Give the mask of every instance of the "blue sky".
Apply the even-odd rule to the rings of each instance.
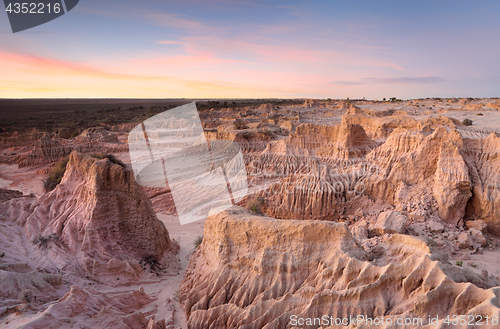
[[[500,83],[500,4],[496,1],[462,1],[458,0],[424,1],[361,1],[240,1],[230,0],[208,1],[108,1],[82,0],[75,9],[58,19],[24,32],[12,34],[6,13],[0,14],[0,63],[3,72],[0,76],[0,98],[47,97],[116,97],[151,98],[190,97],[198,98],[269,97],[367,98],[378,99],[385,97],[414,98],[425,97],[499,97]]]

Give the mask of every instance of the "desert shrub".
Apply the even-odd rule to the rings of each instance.
[[[462,267],[463,265],[463,261],[459,260],[457,260],[456,263],[456,265]]]
[[[160,274],[164,269],[159,262],[156,256],[154,255],[150,255],[150,254],[142,257],[141,261],[140,259],[140,264],[143,269],[147,269],[149,268],[150,273],[155,273],[158,277]]]
[[[249,200],[248,201],[245,208],[254,213],[262,213],[261,211],[264,204],[265,200],[262,196],[257,196],[259,197],[254,197]]]
[[[48,245],[48,242],[52,241],[56,243],[57,243],[61,240],[59,240],[59,236],[55,234],[52,234],[48,235],[44,235],[46,236],[38,235],[32,242],[32,244],[37,246],[38,248],[47,249]]]
[[[474,123],[473,122],[471,119],[467,119],[467,118],[463,120],[462,123],[462,124],[466,126],[470,126]]]
[[[99,153],[91,153],[90,156],[97,159],[107,159],[111,162],[115,164],[117,164],[125,168],[125,164],[120,160],[115,157],[115,156],[111,154]]]
[[[426,242],[429,247],[437,247],[438,245],[438,243],[434,240],[430,238],[428,238]]]
[[[483,116],[484,114],[480,112],[480,113],[475,114],[478,116]]]
[[[54,166],[49,172],[48,177],[44,180],[43,181],[45,191],[48,192],[52,191],[61,181],[63,177],[66,170],[67,163],[69,162],[69,156],[65,156],[57,162]]]
[[[31,303],[31,302],[33,299],[34,295],[32,290],[30,289],[25,289],[19,292],[21,293],[18,294],[18,298],[22,303],[27,304]]]
[[[203,240],[203,236],[198,236],[194,243],[196,249],[200,244],[201,244]]]
[[[174,292],[173,296],[173,300],[179,303],[180,303],[180,297],[179,290],[178,290]]]

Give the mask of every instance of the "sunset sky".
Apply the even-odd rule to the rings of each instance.
[[[77,7],[60,18],[30,30],[12,34],[6,12],[0,13],[0,98],[275,98],[358,98],[379,99],[391,97],[405,98],[434,97],[500,97],[500,5],[499,1],[422,0],[278,1],[238,0],[195,0],[175,1],[153,0],[81,0]]]

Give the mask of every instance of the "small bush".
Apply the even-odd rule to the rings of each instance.
[[[55,188],[61,181],[63,177],[66,170],[67,163],[69,162],[69,156],[66,156],[59,160],[49,172],[48,177],[44,180],[43,180],[45,192],[49,192],[55,189]]]
[[[125,164],[120,160],[115,157],[115,156],[111,154],[99,153],[91,153],[90,156],[97,159],[107,159],[111,162],[115,164],[117,164],[125,168]]]
[[[259,197],[254,197],[248,201],[246,205],[246,209],[247,209],[254,213],[261,213],[262,208],[264,204],[265,200],[262,196],[257,196]]]
[[[161,265],[155,255],[146,255],[140,260],[140,264],[143,269],[145,269],[149,268],[150,272],[155,273],[158,277],[160,274],[164,269]]]
[[[178,290],[174,292],[173,296],[173,300],[179,303],[180,303],[180,301],[179,290]]]
[[[194,243],[196,249],[197,247],[198,249],[198,247],[202,242],[203,240],[203,236],[198,236]]]
[[[59,236],[55,234],[51,234],[46,236],[38,235],[32,242],[32,244],[37,246],[39,248],[43,249],[47,249],[48,245],[48,242],[52,241],[55,243],[59,243]]]
[[[22,303],[27,304],[31,303],[34,297],[33,291],[30,289],[25,289],[19,292],[18,298]]]
[[[481,113],[478,113],[475,115],[479,116],[483,116],[485,114]]]
[[[426,240],[428,246],[431,247],[437,247],[438,245],[438,243],[434,240],[430,238],[428,238],[427,241]]]
[[[462,267],[463,263],[463,261],[459,260],[457,260],[456,263],[456,265]]]
[[[463,125],[467,126],[471,126],[473,123],[474,122],[470,119],[464,119],[462,122]]]

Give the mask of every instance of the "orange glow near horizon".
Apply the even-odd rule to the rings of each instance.
[[[237,98],[260,97],[290,97],[292,93],[303,92],[291,84],[283,81],[280,87],[269,85],[246,84],[242,81],[230,82],[223,82],[210,78],[204,71],[200,74],[192,73],[193,79],[181,78],[178,73],[170,75],[153,72],[161,65],[174,65],[183,72],[193,67],[209,66],[225,62],[211,56],[190,56],[152,59],[146,60],[132,60],[132,65],[125,63],[114,63],[110,69],[100,65],[93,65],[57,60],[29,55],[13,54],[0,52],[0,62],[3,68],[2,77],[0,81],[0,98],[7,98]],[[255,82],[264,77],[254,73],[250,76],[250,81]],[[287,74],[286,81],[293,79],[292,75]]]
[[[4,33],[9,29],[8,20],[0,20],[0,98],[364,98],[369,99],[435,97],[499,97],[500,70],[497,63],[500,56],[500,46],[490,41],[500,38],[500,26],[497,19],[500,8],[493,0],[481,2],[456,1],[452,7],[440,2],[399,3],[362,0],[363,6],[352,2],[306,1],[297,0],[286,5],[280,2],[244,1],[146,1],[142,2],[86,0],[66,15],[25,33]],[[460,13],[468,16],[468,25],[455,17]]]

